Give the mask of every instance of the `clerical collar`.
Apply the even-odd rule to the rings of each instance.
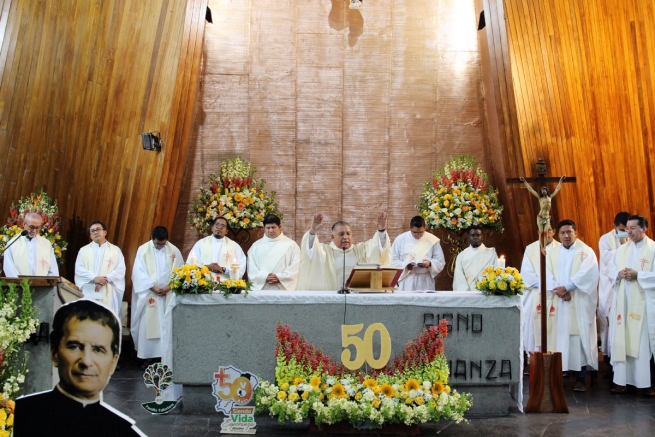
[[[32,241],[33,237],[31,237],[27,235],[25,237],[29,240],[27,241]]]
[[[98,403],[101,400],[99,396],[98,399],[92,400],[84,400],[74,396],[63,389],[60,384],[57,384],[56,389],[62,393],[62,394],[71,399],[79,403],[84,407],[88,405],[94,404]]]
[[[646,237],[642,238],[639,242],[634,243],[634,244],[637,248],[641,248],[644,244],[646,240]]]
[[[98,247],[99,247],[99,248],[104,246],[104,245],[108,243],[108,242],[106,239],[105,242],[100,245],[98,244],[94,241],[91,243],[93,244]]]
[[[474,247],[470,245],[469,246],[470,249],[475,250],[479,250],[484,249],[486,248],[484,244],[482,242],[478,247]]]
[[[563,245],[565,244],[562,244],[562,249],[567,250],[574,250],[576,245],[577,240],[573,242],[568,248]]]
[[[268,242],[276,242],[280,240],[285,235],[282,233],[280,233],[277,237],[273,238],[267,237],[269,236],[264,235],[264,240]]]
[[[219,237],[212,234],[213,237],[217,240],[221,240],[225,237]]]

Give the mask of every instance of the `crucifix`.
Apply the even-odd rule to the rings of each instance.
[[[546,289],[546,257],[547,233],[550,226],[550,220],[551,200],[561,188],[562,183],[575,183],[577,178],[563,176],[559,178],[546,176],[546,164],[543,158],[539,158],[536,164],[537,178],[506,178],[508,184],[517,183],[523,183],[533,195],[539,199],[540,209],[537,219],[539,233],[540,247],[540,301],[541,315],[540,319],[541,331],[541,353],[535,352],[530,354],[535,356],[540,363],[530,362],[531,376],[530,398],[536,400],[528,404],[527,412],[542,412],[542,398],[544,394],[544,382],[548,380],[548,376],[544,378],[543,363],[548,352],[547,343],[547,322],[548,312],[544,310],[547,308]],[[560,370],[558,375],[553,371],[554,380],[550,381],[553,406],[553,412],[569,412],[563,392],[563,383]],[[559,183],[551,195],[546,184],[555,182]],[[533,391],[533,368],[541,377],[534,376],[535,386],[540,386]],[[529,185],[534,182],[538,183],[539,194]],[[559,366],[552,367],[561,369],[561,353],[559,359]]]

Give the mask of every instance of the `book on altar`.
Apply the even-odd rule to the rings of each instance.
[[[393,292],[397,285],[398,280],[403,272],[403,268],[387,267],[382,267],[378,264],[359,264],[353,268],[345,286],[353,291],[362,292]]]

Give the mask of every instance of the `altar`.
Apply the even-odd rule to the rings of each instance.
[[[242,370],[254,373],[264,380],[275,382],[275,368],[276,324],[286,324],[337,360],[343,351],[341,325],[363,324],[364,329],[374,323],[383,323],[391,338],[391,358],[403,350],[405,344],[418,336],[426,325],[436,324],[445,317],[449,324],[449,333],[445,341],[445,353],[450,369],[449,383],[459,391],[473,393],[473,406],[466,416],[500,416],[508,414],[510,406],[518,403],[521,410],[521,389],[523,358],[521,335],[522,310],[520,297],[487,297],[478,292],[410,292],[351,294],[345,295],[322,291],[295,291],[291,292],[255,291],[246,296],[236,294],[228,297],[218,294],[173,296],[166,313],[166,325],[162,333],[163,361],[173,367],[174,382],[183,386],[183,413],[212,413],[216,402],[209,387],[219,366],[233,365]],[[518,399],[510,399],[510,386],[519,384]],[[380,335],[373,335],[373,352],[379,354]]]

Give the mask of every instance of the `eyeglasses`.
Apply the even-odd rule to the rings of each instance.
[[[90,229],[90,233],[95,233],[105,230],[104,228],[97,228],[93,229]]]
[[[42,229],[41,228],[41,226],[27,226],[27,229],[31,231],[38,230]]]
[[[215,228],[220,230],[223,229],[227,229],[227,226],[223,224],[218,225],[217,223],[216,225],[212,226],[215,227]]]

